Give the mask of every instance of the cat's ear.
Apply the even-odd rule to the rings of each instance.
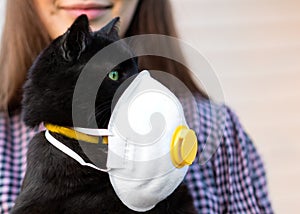
[[[117,17],[113,19],[106,25],[98,31],[97,30],[96,34],[103,34],[110,38],[112,38],[114,40],[118,40],[120,39],[119,35],[119,31],[120,19],[121,18]]]
[[[62,49],[62,54],[65,60],[70,61],[79,59],[79,58],[81,54],[85,49],[90,39],[90,31],[88,19],[86,15],[80,15],[74,22],[64,35],[63,34],[61,47]]]

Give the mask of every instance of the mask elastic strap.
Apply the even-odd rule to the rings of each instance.
[[[95,129],[85,128],[77,127],[73,127],[73,130],[89,135],[96,136],[109,136],[113,135],[109,130],[105,129]]]
[[[92,168],[103,172],[107,172],[111,170],[109,169],[103,169],[99,168],[93,164],[85,162],[79,155],[68,147],[63,144],[53,137],[47,129],[45,132],[45,136],[48,141],[55,147],[60,150],[64,153],[72,158],[82,165],[85,166],[91,167]]]

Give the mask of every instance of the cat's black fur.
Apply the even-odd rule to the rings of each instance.
[[[102,214],[109,213],[137,213],[124,206],[116,195],[110,183],[108,174],[83,166],[53,146],[45,139],[44,132],[40,132],[30,141],[27,159],[27,169],[20,194],[13,209],[12,214],[63,213],[98,213]],[[83,15],[76,19],[67,32],[53,41],[39,56],[30,70],[29,77],[24,87],[23,110],[25,123],[33,128],[43,122],[64,126],[72,126],[72,98],[76,81],[86,63],[100,50],[118,39],[118,33],[116,27],[118,19],[112,20],[107,26],[96,32],[90,32],[87,17]],[[114,81],[106,77],[99,90],[96,101],[96,118],[100,128],[106,127],[110,114],[110,101],[118,86],[128,77],[138,72],[137,64],[135,59],[130,59],[115,68],[121,72],[121,77],[119,81]],[[156,207],[145,213],[196,213],[193,204],[192,198],[189,194],[186,186],[181,184],[168,198],[156,205]],[[76,152],[87,162],[91,162],[85,154],[77,141],[58,134],[52,133],[54,137]],[[88,126],[90,115],[83,113],[82,126]],[[131,54],[129,49],[124,45],[120,45],[120,51]],[[85,103],[79,103],[84,109]],[[104,102],[109,108],[104,107]],[[106,65],[97,65],[101,67]]]

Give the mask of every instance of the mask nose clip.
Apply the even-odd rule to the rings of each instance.
[[[188,126],[180,125],[175,130],[172,137],[170,148],[171,153],[171,158],[173,165],[177,168],[181,168],[187,165],[191,165],[194,160],[196,156],[198,147],[197,138],[195,132],[187,127]]]

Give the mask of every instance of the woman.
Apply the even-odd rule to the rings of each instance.
[[[20,116],[21,112],[20,100],[22,95],[22,86],[28,69],[39,52],[53,39],[65,31],[79,14],[86,13],[93,29],[98,29],[115,16],[121,16],[120,33],[122,37],[143,34],[162,34],[176,37],[170,5],[167,0],[95,0],[91,1],[81,0],[30,0],[26,1],[10,0],[7,3],[6,19],[2,39],[0,59],[1,70],[0,105],[1,109],[0,116],[0,189],[1,213],[8,213],[11,208],[20,189],[22,179],[25,173],[27,144],[37,130],[29,130],[23,123]],[[262,162],[254,146],[240,124],[237,117],[228,107],[211,104],[206,96],[193,81],[188,70],[179,63],[160,57],[148,57],[139,58],[140,69],[162,70],[174,75],[183,81],[196,98],[199,111],[198,115],[192,112],[187,112],[189,123],[194,124],[198,127],[197,132],[200,150],[209,141],[219,146],[213,156],[204,164],[199,164],[200,157],[191,166],[185,180],[194,198],[194,203],[200,213],[273,213],[268,197],[265,174]],[[219,112],[222,112],[223,123],[221,129],[216,121]],[[174,46],[170,50],[180,54],[180,49]],[[213,138],[217,135],[222,137]]]

